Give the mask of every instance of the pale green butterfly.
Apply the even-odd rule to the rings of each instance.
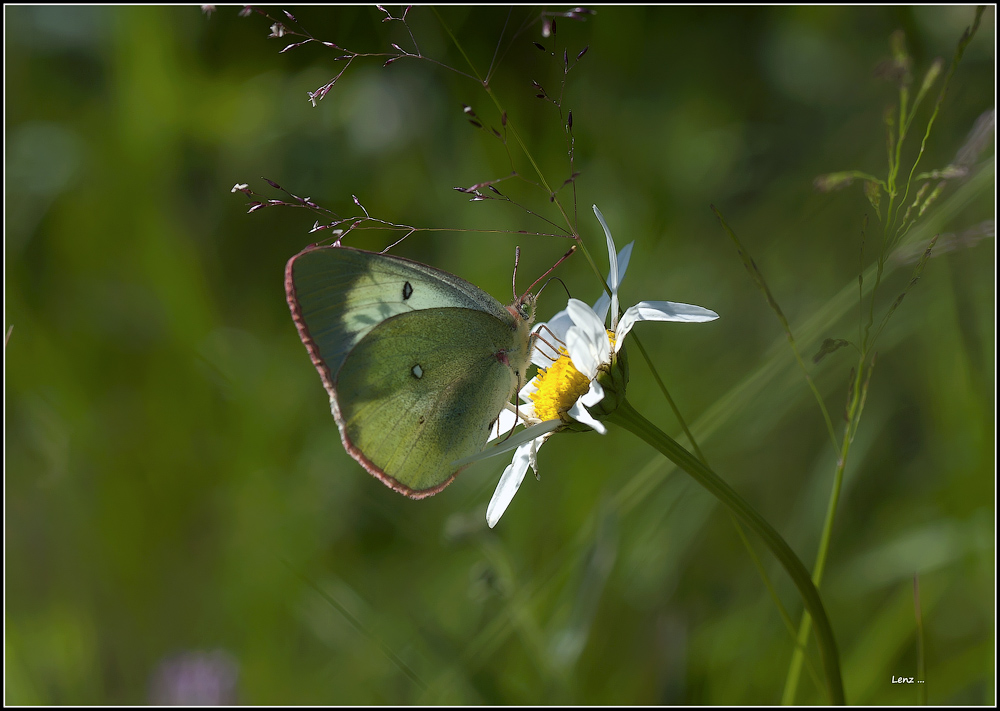
[[[527,294],[506,307],[482,290],[452,274],[404,258],[347,247],[311,245],[288,261],[285,278],[287,299],[300,336],[323,380],[345,449],[373,475],[394,490],[415,499],[434,495],[450,483],[461,469],[453,463],[482,451],[501,411],[526,380],[533,341],[534,296]]]

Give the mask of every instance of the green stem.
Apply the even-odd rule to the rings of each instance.
[[[850,397],[845,412],[847,421],[834,473],[833,484],[812,577],[813,584],[818,588],[822,582],[828,550],[831,542],[834,523],[845,471],[851,445],[863,408],[866,389],[865,372],[865,356],[862,355],[855,370],[850,389]],[[804,611],[801,619],[797,640],[797,646],[793,653],[782,698],[782,705],[794,705],[796,692],[803,660],[803,651],[807,643],[812,621],[808,611]],[[867,371],[869,378],[874,365],[874,360]]]
[[[845,431],[843,444],[834,477],[833,489],[830,496],[812,579],[813,584],[818,588],[821,583],[825,567],[826,556],[832,536],[833,524],[836,513],[850,441],[849,432]],[[794,701],[804,656],[804,650],[808,640],[812,619],[809,611],[804,611],[801,619],[795,648],[787,676],[782,698],[782,705],[794,705]]]
[[[632,332],[633,344],[637,347],[655,380],[662,394],[673,412],[674,415],[691,445],[698,459],[707,467],[708,463],[707,460],[690,430],[678,407],[669,393],[654,364],[641,342],[637,333]]]
[[[662,394],[672,410],[697,457],[705,466],[709,467],[708,461],[690,430],[678,407],[674,401],[653,362],[641,342],[637,334],[633,333],[633,343],[637,346],[660,389]],[[737,518],[730,511],[730,517],[737,532],[774,602],[793,639],[796,639],[796,630],[775,589],[771,582],[767,573]]]
[[[846,704],[845,700],[836,643],[820,597],[804,565],[780,535],[741,497],[715,473],[679,444],[638,413],[627,400],[622,400],[615,411],[605,416],[605,420],[619,425],[635,434],[683,469],[710,492],[742,521],[759,535],[785,569],[800,592],[806,609],[815,621],[817,641],[820,649],[830,699],[833,704]]]

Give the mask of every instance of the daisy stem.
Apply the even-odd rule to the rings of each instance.
[[[838,653],[833,633],[819,594],[806,568],[785,541],[762,516],[758,513],[721,478],[692,454],[635,410],[627,400],[622,400],[616,410],[604,417],[604,421],[615,423],[636,435],[683,469],[720,501],[742,521],[759,535],[785,569],[800,592],[806,609],[814,621],[816,637],[820,650],[830,699],[833,704],[845,704]]]

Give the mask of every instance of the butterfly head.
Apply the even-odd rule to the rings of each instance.
[[[507,307],[518,322],[524,322],[529,328],[534,321],[536,302],[536,295],[529,292],[521,296],[512,304]]]

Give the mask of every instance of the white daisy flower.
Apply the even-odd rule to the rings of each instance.
[[[559,429],[583,426],[604,434],[607,428],[587,410],[603,401],[606,393],[598,378],[599,372],[611,373],[626,336],[638,321],[704,322],[717,319],[719,314],[699,306],[663,301],[643,301],[629,308],[619,317],[618,291],[629,261],[634,241],[617,253],[611,233],[601,212],[594,204],[593,209],[606,234],[610,265],[608,285],[612,295],[602,294],[593,308],[578,299],[569,299],[566,309],[557,313],[550,321],[536,325],[534,332],[540,334],[531,359],[541,370],[518,394],[522,404],[515,410],[501,412],[496,435],[508,433],[517,423],[529,425],[523,432],[509,437],[494,454],[516,448],[511,464],[506,467],[488,507],[487,520],[491,528],[498,522],[523,480],[529,466],[538,475],[537,452],[546,439]],[[611,315],[610,329],[604,327],[609,308]],[[627,381],[627,370],[622,385]]]

